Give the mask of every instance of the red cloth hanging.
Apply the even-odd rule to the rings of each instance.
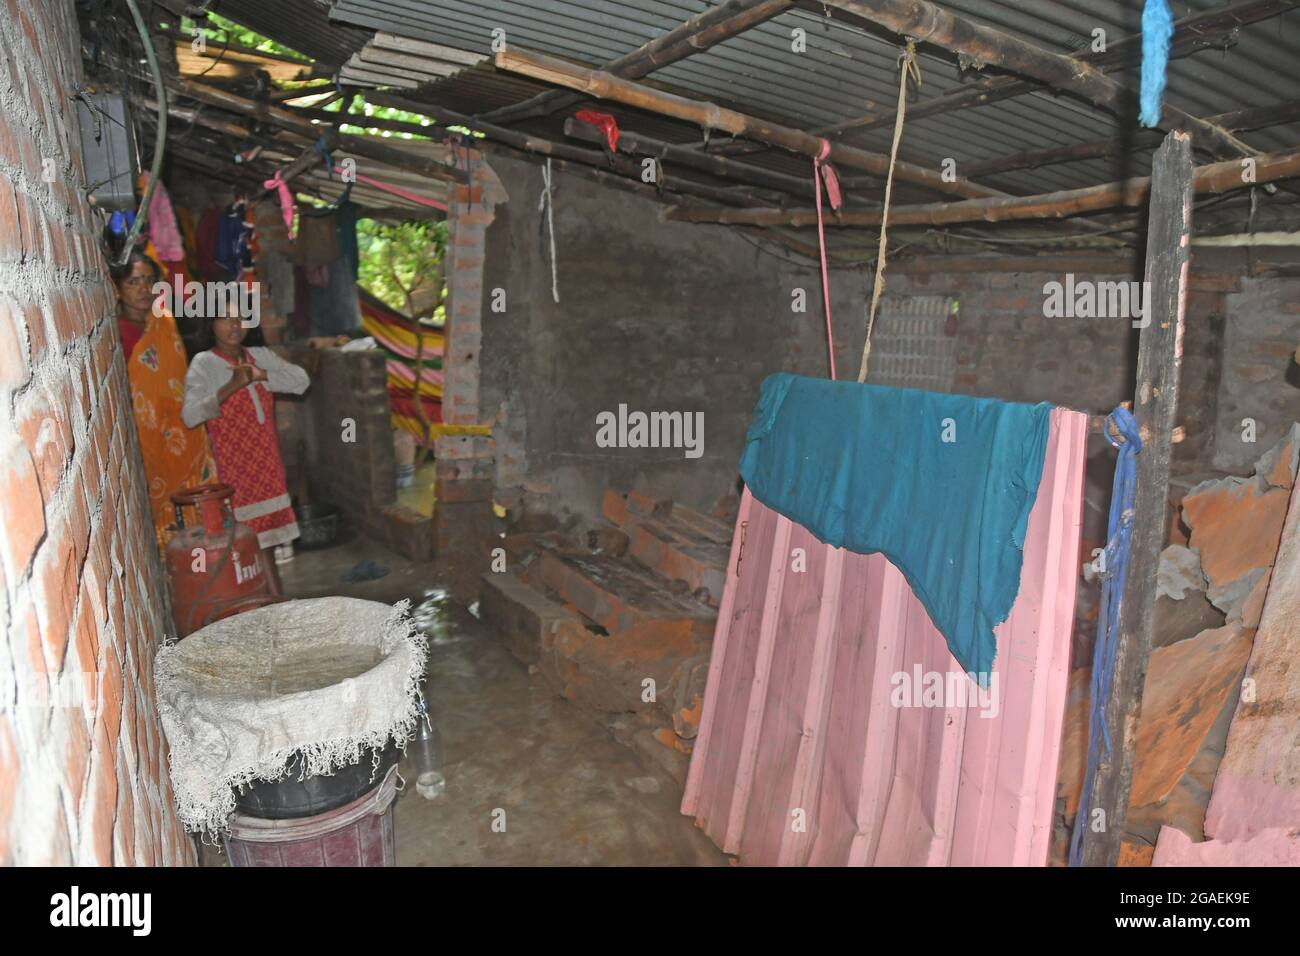
[[[577,112],[574,117],[581,122],[594,126],[602,131],[611,152],[616,151],[619,134],[618,126],[615,117],[607,113],[584,109]]]

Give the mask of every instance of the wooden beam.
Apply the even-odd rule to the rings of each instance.
[[[390,95],[372,95],[371,102],[425,115],[444,125],[464,126],[493,140],[523,152],[569,161],[641,181],[641,166],[634,161],[622,156],[608,156],[600,151],[586,149],[486,123],[437,105],[411,101]],[[664,186],[672,191],[709,198],[730,205],[750,206],[758,203],[753,197],[735,195],[723,189],[675,177]],[[428,136],[439,131],[413,124],[400,124],[418,129]],[[389,127],[396,127],[400,121],[387,121]]]
[[[1128,562],[1119,609],[1119,632],[1107,697],[1102,712],[1113,748],[1109,755],[1102,753],[1079,810],[1104,811],[1105,829],[1093,830],[1092,819],[1084,819],[1082,863],[1089,866],[1115,866],[1126,821],[1140,712],[1154,625],[1159,558],[1164,542],[1172,438],[1177,407],[1188,284],[1193,181],[1191,139],[1182,131],[1171,134],[1156,152],[1151,193],[1146,264],[1147,325],[1140,330],[1134,410],[1143,446],[1136,459],[1135,501]]]
[[[975,178],[1015,169],[1040,167],[1055,164],[1101,158],[1114,155],[1120,142],[1113,137],[1051,149],[1025,151],[976,163],[963,164],[963,171],[968,178]],[[1266,128],[1291,122],[1300,118],[1300,100],[1249,108],[1206,117],[1205,121],[1230,131]],[[1132,149],[1143,149],[1157,146],[1164,138],[1158,131],[1144,130],[1136,135],[1127,146]]]
[[[936,225],[979,221],[992,222],[1034,219],[1054,219],[1113,208],[1139,206],[1149,196],[1151,181],[1148,176],[1096,186],[1037,195],[894,207],[889,214],[890,225]],[[1300,175],[1300,149],[1254,157],[1255,176],[1252,182],[1244,181],[1242,160],[1232,160],[1196,167],[1193,185],[1196,193],[1216,194]],[[686,207],[669,211],[668,218],[684,221],[764,226],[807,226],[817,224],[816,209],[706,209]],[[879,226],[882,214],[877,211],[841,210],[826,217],[827,226]]]
[[[251,118],[264,121],[315,139],[322,135],[328,128],[313,123],[310,119],[289,108],[269,106],[208,85],[179,79],[171,84],[178,94]],[[445,181],[462,183],[467,181],[466,172],[455,167],[452,162],[409,154],[371,139],[344,134],[337,134],[337,145],[349,152],[395,168]]]
[[[709,48],[781,13],[793,6],[793,0],[728,0],[718,6],[708,9],[623,56],[605,64],[602,69],[617,76],[630,79],[642,78],[655,70]],[[500,124],[546,115],[573,105],[582,99],[582,95],[561,91],[546,91],[522,102],[497,109],[484,115],[482,119]]]
[[[659,91],[601,71],[583,68],[547,55],[508,49],[494,55],[497,68],[584,92],[589,95],[683,120],[701,126],[768,143],[810,157],[818,157],[824,141],[803,131],[763,120],[707,102]],[[983,198],[1005,194],[960,178],[947,182],[938,171],[899,160],[895,165],[895,178],[943,193],[970,198]],[[842,166],[859,169],[884,176],[890,167],[889,156],[838,143],[830,144],[830,160]]]
[[[1211,45],[1218,45],[1242,26],[1268,19],[1300,5],[1300,0],[1247,0],[1232,6],[1192,14],[1175,21],[1171,43],[1170,60],[1185,56]],[[948,94],[930,98],[909,106],[908,117],[919,119],[963,108],[974,107],[1023,95],[1041,88],[1037,83],[1023,80],[1015,76],[990,77]],[[1105,53],[1085,51],[1070,55],[1070,59],[1088,63],[1100,69],[1111,69],[1124,65],[1133,51],[1140,50],[1141,36],[1140,32],[1109,41]],[[812,131],[818,135],[838,134],[853,129],[867,130],[893,125],[894,113],[890,110],[875,112]]]
[[[662,161],[676,163],[706,172],[718,177],[737,180],[743,183],[801,196],[811,199],[816,197],[811,177],[796,177],[728,159],[701,153],[685,147],[667,143],[626,130],[620,130],[617,146],[619,152],[654,157]],[[606,139],[599,130],[570,117],[564,124],[565,136],[591,143],[604,144]]]
[[[283,90],[276,90],[269,93],[267,98],[270,102],[279,103],[308,96],[316,95],[333,89],[334,85],[332,80],[325,81],[298,88]]]
[[[827,4],[904,36],[939,47],[982,64],[995,66],[1045,84],[1050,88],[1079,97],[1093,105],[1125,118],[1135,113],[1133,93],[1095,67],[1076,58],[1051,52],[1013,35],[960,17],[926,0],[824,0]],[[1167,129],[1185,129],[1195,133],[1197,147],[1219,157],[1250,156],[1257,152],[1225,130],[1187,114],[1165,102],[1160,126]]]

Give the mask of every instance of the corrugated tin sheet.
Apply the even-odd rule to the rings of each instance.
[[[1084,413],[1055,409],[1037,500],[1030,514],[1018,597],[1007,620],[995,630],[998,646],[991,700],[940,700],[937,706],[895,706],[896,675],[952,674],[959,686],[972,687],[900,572],[880,554],[862,555],[822,545],[808,531],[743,493],[714,640],[702,718],[681,807],[716,843],[750,865],[1044,865],[1048,857],[1074,609],[1087,424]],[[805,549],[807,569],[792,569],[793,548]]]
[[[810,129],[892,107],[897,91],[897,38],[801,10],[792,10],[702,53],[655,71],[652,79],[695,96],[740,106],[752,113]],[[335,19],[488,54],[494,27],[506,30],[507,43],[597,66],[624,54],[713,5],[700,0],[337,0],[332,12]],[[908,123],[902,146],[903,158],[935,167],[948,156],[962,164],[1016,152],[1115,136],[1120,126],[1112,116],[1069,98],[1038,93]],[[1168,101],[1195,115],[1211,115],[1268,101],[1300,98],[1300,77],[1295,46],[1300,24],[1294,13],[1244,27],[1227,53],[1202,51],[1171,64]],[[1115,0],[998,0],[952,0],[943,4],[954,12],[1007,31],[1063,54],[1086,47],[1098,27],[1112,40],[1139,32],[1140,4]],[[1005,173],[986,180],[1011,192],[1033,193],[1106,182],[1121,172],[1117,157]],[[927,49],[922,54],[924,85],[912,102],[954,90],[980,75],[972,70],[963,75],[949,57]],[[1300,141],[1300,123],[1241,136],[1250,144],[1266,151]],[[881,129],[847,137],[882,152],[888,149],[890,129]],[[1215,0],[1174,3],[1175,17],[1223,7]],[[790,39],[795,28],[807,32],[807,53],[793,53]],[[1140,153],[1126,173],[1145,174],[1146,160]],[[423,94],[438,97],[436,85]]]
[[[335,68],[342,64],[369,39],[371,32],[331,20],[329,13],[329,0],[222,0],[211,7],[212,11],[247,27],[317,61],[326,67]]]

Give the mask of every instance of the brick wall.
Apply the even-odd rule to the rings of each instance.
[[[0,403],[0,584],[0,862],[16,864],[192,864],[195,850],[175,817],[152,676],[154,651],[165,635],[165,580],[156,550],[106,266],[96,246],[96,227],[83,200],[84,174],[71,96],[81,83],[78,30],[72,0],[8,0],[0,9]]]
[[[951,391],[1028,402],[1046,401],[1102,415],[1133,396],[1138,332],[1127,318],[1050,317],[1044,314],[1044,286],[1073,274],[1076,282],[1125,281],[1140,278],[1113,258],[1078,256],[1046,257],[936,257],[891,264],[887,288],[891,297],[952,295],[959,303],[958,319],[950,328],[956,339],[956,373]],[[1192,270],[1186,319],[1178,421],[1186,427],[1187,439],[1174,448],[1179,466],[1192,471],[1209,468],[1214,442],[1213,426],[1220,393],[1220,370],[1227,296],[1241,281],[1205,262]]]
[[[388,394],[385,355],[379,351],[312,350],[303,345],[293,345],[285,356],[308,370],[313,383],[304,400],[277,401],[277,420],[291,493],[297,494],[303,468],[312,502],[336,505],[351,526],[415,561],[429,559],[434,552],[434,520],[397,504],[394,438]]]
[[[1284,381],[1291,356],[1300,343],[1300,279],[1278,279],[1243,279],[1240,292],[1227,295],[1225,304],[1228,319],[1224,347],[1223,384],[1215,432],[1214,464],[1230,472],[1247,473],[1263,451],[1279,441],[1292,423],[1300,419],[1300,390]],[[1247,418],[1255,423],[1253,437],[1242,425]]]

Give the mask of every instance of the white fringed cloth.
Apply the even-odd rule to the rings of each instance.
[[[410,736],[421,708],[420,685],[427,651],[426,640],[409,616],[409,600],[393,606],[345,597],[327,597],[274,604],[221,620],[158,650],[155,671],[160,716],[170,749],[170,770],[180,817],[187,829],[211,834],[224,831],[235,808],[235,788],[256,780],[274,781],[284,776],[288,759],[297,754],[302,777],[326,774],[357,762],[368,748],[382,749],[391,737],[402,745]]]

